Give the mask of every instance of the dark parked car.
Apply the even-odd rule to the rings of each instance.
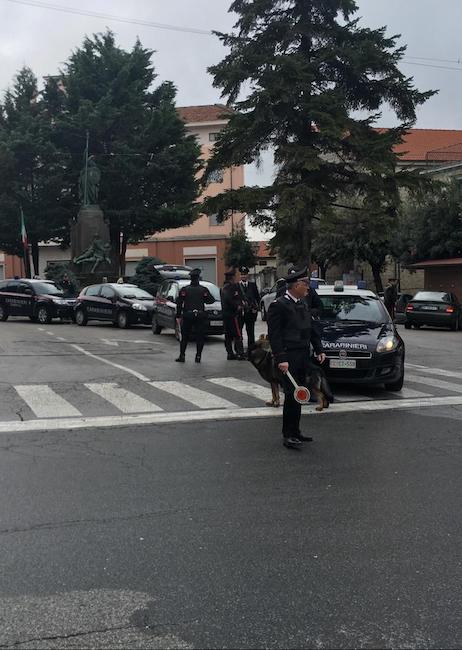
[[[44,280],[20,279],[12,279],[0,281],[0,320],[5,321],[11,316],[20,316],[27,317],[31,320],[46,324],[54,318],[73,319],[73,309],[76,299],[65,298],[63,291],[52,282]]]
[[[180,289],[190,284],[190,279],[183,279],[179,280],[165,280],[162,284],[157,294],[154,306],[154,311],[152,319],[152,328],[154,334],[160,334],[164,328],[174,329],[178,339],[179,335],[176,324],[176,301],[178,297]],[[215,299],[214,303],[205,306],[209,320],[207,330],[207,334],[223,334],[223,319],[220,292],[219,288],[215,284],[201,280],[200,284],[208,288],[210,292]]]
[[[419,328],[423,325],[448,327],[452,330],[460,330],[462,323],[462,308],[456,295],[452,292],[432,291],[418,291],[406,307],[406,317],[405,328],[409,329],[412,327]]]
[[[89,320],[111,321],[123,329],[135,324],[151,325],[154,300],[152,295],[132,284],[105,283],[87,286],[80,293],[75,302],[75,319],[78,325],[85,326]]]
[[[369,385],[383,384],[387,390],[398,391],[402,389],[404,378],[404,361],[405,351],[404,344],[383,303],[373,292],[350,286],[343,286],[339,283],[336,287],[328,286],[319,287],[317,292],[323,304],[319,324],[323,348],[327,358],[323,367],[329,380],[333,382]]]

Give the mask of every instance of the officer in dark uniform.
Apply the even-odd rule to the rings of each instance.
[[[255,344],[255,325],[260,305],[260,295],[256,283],[249,280],[249,269],[244,266],[239,267],[240,279],[238,286],[243,300],[243,309],[241,321],[241,330],[245,324],[247,336],[247,343],[249,349]]]
[[[207,287],[200,285],[201,269],[193,269],[190,274],[191,284],[181,289],[177,301],[177,310],[176,314],[177,322],[181,323],[181,331],[180,356],[174,361],[181,362],[185,362],[185,352],[190,338],[194,333],[196,340],[196,355],[195,359],[196,363],[200,363],[202,351],[204,346],[207,323],[207,315],[205,309],[205,304],[211,304],[216,301],[211,294]]]
[[[301,270],[291,269],[286,279],[287,289],[285,295],[278,298],[270,305],[268,312],[268,331],[271,347],[275,361],[279,369],[284,375],[288,369],[299,385],[305,385],[307,371],[310,364],[310,343],[312,344],[317,358],[320,363],[325,362],[325,355],[322,351],[321,339],[316,331],[312,329],[311,314],[305,299],[310,281],[306,268]],[[283,385],[285,396],[283,411],[283,421],[282,430],[284,447],[300,449],[303,441],[311,441],[311,437],[303,436],[300,431],[301,406],[294,398],[294,387],[286,376]]]
[[[235,271],[229,271],[225,273],[225,281],[221,293],[222,308],[225,338],[225,346],[228,360],[245,360],[242,337],[241,320],[244,307],[242,296],[238,286],[234,281],[235,277]]]

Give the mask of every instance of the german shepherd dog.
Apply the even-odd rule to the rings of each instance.
[[[272,396],[272,400],[266,402],[266,406],[280,407],[280,388],[283,382],[283,373],[275,366],[268,337],[267,335],[262,334],[249,351],[249,360],[259,373],[261,377],[271,385]],[[324,408],[328,408],[330,403],[334,401],[333,395],[326,378],[321,368],[311,363],[307,377],[307,387],[316,398],[318,403],[316,410],[321,412]]]

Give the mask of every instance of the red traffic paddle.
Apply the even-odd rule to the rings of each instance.
[[[289,379],[294,387],[294,398],[298,403],[303,404],[309,404],[311,396],[309,389],[303,386],[299,386],[289,371],[287,371],[286,374]]]

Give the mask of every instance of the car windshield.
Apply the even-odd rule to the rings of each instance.
[[[320,295],[323,306],[321,316],[322,320],[348,321],[363,322],[372,322],[377,323],[386,322],[387,318],[385,311],[378,299],[355,295]]]
[[[208,288],[211,294],[217,302],[221,300],[219,288],[214,284],[206,281],[201,281],[200,284],[205,287]],[[189,285],[191,283],[188,281],[179,281],[178,284],[180,289],[184,287]]]
[[[153,296],[146,291],[139,288],[135,286],[127,286],[118,288],[118,292],[121,297],[126,298],[135,298],[141,300],[153,300]]]
[[[433,292],[421,291],[414,296],[413,300],[421,301],[444,302],[451,302],[451,298],[448,293],[440,292]]]
[[[39,282],[32,285],[37,295],[38,294],[60,295],[64,295],[63,294],[62,290],[52,283]]]

